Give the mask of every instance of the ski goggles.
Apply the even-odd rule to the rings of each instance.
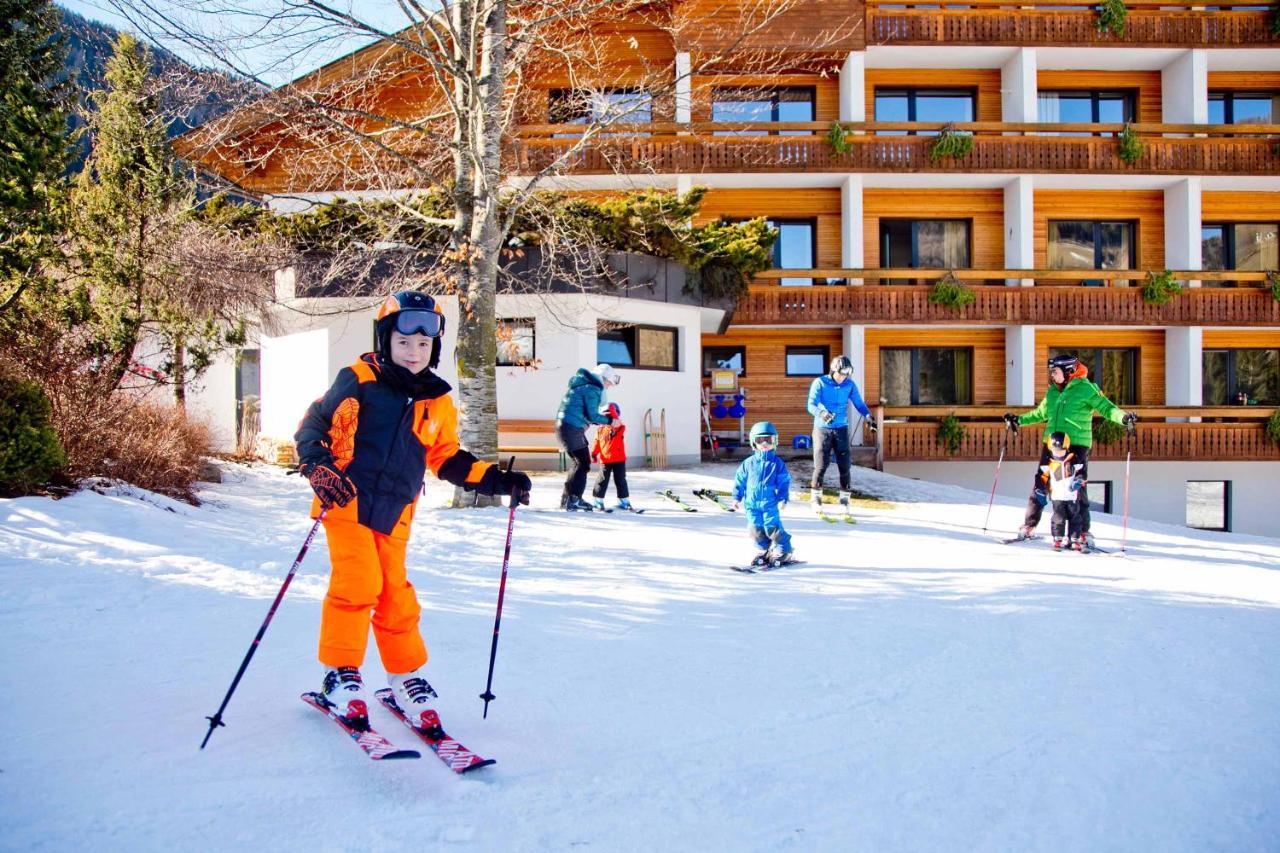
[[[763,450],[774,449],[777,444],[777,436],[765,434],[756,437],[752,443],[755,448]]]
[[[437,312],[417,309],[409,309],[396,312],[394,327],[398,333],[405,335],[421,334],[431,338],[437,338],[443,334],[444,326],[444,317]]]

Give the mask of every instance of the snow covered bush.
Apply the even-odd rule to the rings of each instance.
[[[44,483],[66,460],[55,431],[49,421],[50,405],[40,386],[33,382],[0,375],[0,495],[12,496],[30,493]]]

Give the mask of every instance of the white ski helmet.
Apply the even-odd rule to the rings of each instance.
[[[604,363],[600,363],[595,368],[593,372],[607,385],[617,386],[620,382],[620,376],[617,372],[611,365]]]

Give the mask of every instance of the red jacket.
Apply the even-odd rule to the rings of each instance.
[[[614,427],[603,425],[597,430],[591,452],[592,461],[601,461],[607,464],[626,461],[625,441],[624,437],[625,425]]]

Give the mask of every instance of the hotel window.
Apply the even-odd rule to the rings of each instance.
[[[1206,223],[1202,225],[1202,268],[1206,270],[1242,270],[1259,271],[1280,269],[1280,240],[1276,237],[1280,231],[1280,223],[1269,222],[1265,223]]]
[[[1051,358],[1059,355],[1076,354],[1088,370],[1090,379],[1100,386],[1106,396],[1115,403],[1122,406],[1137,404],[1137,367],[1138,351],[1134,348],[1049,348],[1047,355]]]
[[[1113,509],[1113,481],[1107,480],[1097,480],[1089,479],[1088,484],[1089,505],[1091,512],[1100,513],[1111,513]]]
[[[970,405],[973,399],[972,382],[973,352],[971,348],[880,348],[880,376],[881,396],[889,406],[921,405]]]
[[[598,324],[597,339],[597,361],[615,366],[643,369],[673,371],[678,369],[678,328],[643,325],[601,320]]]
[[[528,366],[534,364],[536,355],[535,340],[535,320],[531,318],[497,319],[497,356],[496,365],[501,366]]]
[[[785,375],[790,376],[820,376],[826,373],[829,365],[829,348],[825,346],[788,346],[785,350]]]
[[[1236,91],[1210,91],[1208,97],[1208,124],[1280,124],[1280,93],[1270,92]]]
[[[915,220],[881,219],[880,224],[881,258],[883,266],[890,268],[951,269],[969,268],[971,264],[971,222],[967,220]]]
[[[1186,525],[1193,528],[1228,532],[1231,528],[1231,481],[1186,481]]]
[[[874,116],[876,122],[971,122],[975,120],[977,95],[975,90],[964,89],[876,88],[874,98]],[[936,135],[937,131],[878,131],[878,135]]]
[[[712,122],[744,123],[815,122],[815,89],[811,87],[785,87],[776,89],[724,88],[714,89],[712,95]],[[769,131],[763,130],[717,131],[715,135],[768,135]],[[812,131],[792,131],[775,131],[779,135],[811,135]]]
[[[736,371],[738,377],[745,376],[746,351],[744,346],[712,346],[702,348],[703,366],[702,373],[704,377],[710,376],[712,369],[728,369]]]
[[[1205,406],[1248,405],[1280,406],[1280,349],[1205,349],[1202,354],[1202,401]]]
[[[816,221],[812,219],[768,219],[768,223],[778,230],[778,237],[773,246],[773,266],[778,269],[811,269],[815,267],[817,247],[816,239]],[[809,285],[813,283],[813,279],[798,277],[786,277],[779,280],[780,285]]]
[[[1135,92],[1082,90],[1064,91],[1039,91],[1038,96],[1038,120],[1044,123],[1083,124],[1094,123],[1121,124],[1134,121],[1136,96]],[[1066,132],[1053,134],[1065,136],[1090,136],[1090,132]],[[1099,135],[1108,136],[1113,134],[1105,133]]]
[[[567,90],[551,90],[549,98],[549,117],[552,124],[647,124],[652,123],[652,94],[646,91],[635,89]],[[577,138],[578,133],[555,134],[555,138]]]
[[[1066,221],[1049,221],[1048,226],[1047,260],[1050,269],[1080,269],[1115,270],[1135,268],[1135,222]],[[1103,284],[1102,280],[1086,280],[1087,284]],[[1118,280],[1116,284],[1127,284]]]

